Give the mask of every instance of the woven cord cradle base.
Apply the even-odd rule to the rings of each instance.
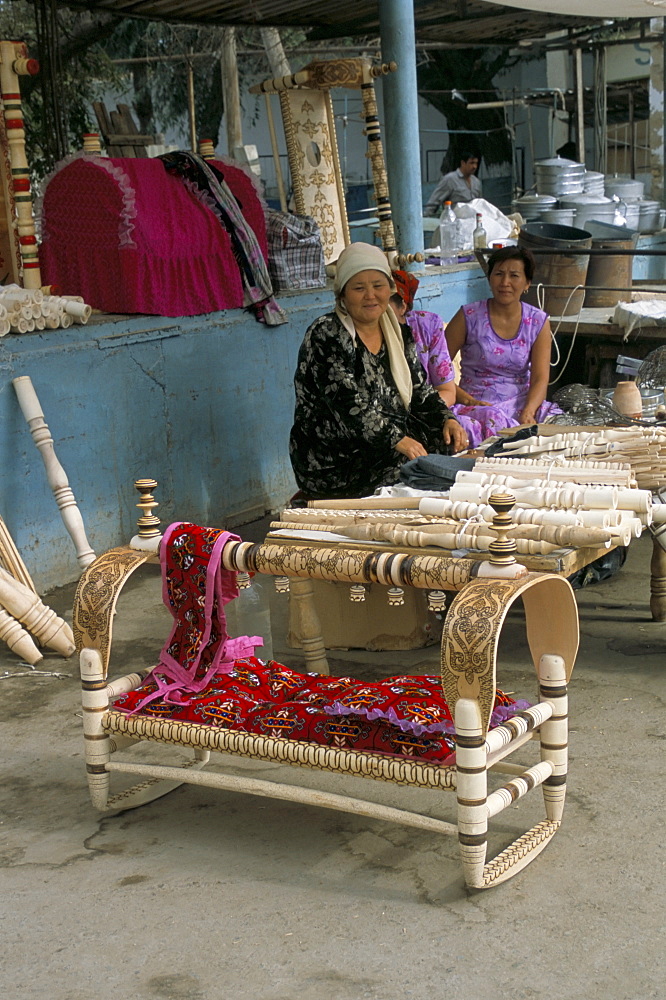
[[[562,576],[524,572],[511,580],[477,576],[480,564],[461,559],[446,584],[447,556],[428,556],[427,571],[410,555],[408,566],[397,551],[401,584],[458,591],[442,628],[442,686],[456,725],[456,764],[451,766],[276,737],[260,736],[209,725],[138,715],[128,716],[110,707],[116,697],[141,685],[147,670],[107,681],[114,612],[119,594],[132,573],[146,561],[156,561],[150,552],[123,547],[106,552],[85,570],[78,587],[74,610],[74,634],[80,654],[86,764],[92,803],[99,810],[114,814],[152,801],[187,782],[344,811],[458,837],[465,881],[469,887],[483,888],[500,883],[522,869],[549,843],[561,823],[566,787],[567,759],[567,686],[578,647],[578,616],[572,589]],[[205,769],[212,752],[441,791],[457,791],[457,812],[454,822],[329,792]],[[508,611],[520,597],[525,610],[526,635],[539,684],[539,702],[491,730],[489,726],[495,692],[498,643]],[[229,542],[223,555],[226,568],[293,578],[301,584],[301,600],[312,578],[327,578],[325,551],[300,544],[278,545]],[[520,836],[491,861],[486,860],[489,819],[541,785],[546,818]],[[130,746],[141,742],[190,749],[192,756],[184,765],[146,763],[120,756]],[[356,549],[338,552],[334,578],[356,582],[370,566],[384,566],[374,550]],[[540,743],[540,762],[531,766],[509,762],[506,758],[533,738]],[[110,785],[112,772],[136,775],[140,782],[133,787],[113,796]],[[310,660],[325,665],[325,653],[315,634],[310,636]],[[488,773],[509,775],[506,783],[489,791]],[[311,610],[307,616],[310,629],[317,629]]]

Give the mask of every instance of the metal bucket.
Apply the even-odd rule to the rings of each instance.
[[[544,222],[572,227],[574,223],[575,214],[575,209],[563,208],[555,208],[544,211],[539,220]]]
[[[639,221],[638,228],[640,233],[652,233],[657,231],[660,227],[661,204],[657,201],[647,200],[639,202]]]
[[[560,202],[561,207],[575,210],[575,228],[586,230],[588,220],[597,220],[612,223],[615,217],[616,203],[607,197],[583,194],[562,198]]]
[[[537,287],[539,283],[552,286],[567,286],[544,288],[544,308],[549,313],[556,316],[577,314],[582,307],[585,296],[585,287],[572,291],[576,285],[585,286],[589,256],[581,254],[569,255],[565,252],[572,249],[583,250],[592,246],[592,237],[588,232],[573,227],[534,222],[526,224],[520,231],[517,244],[528,250],[552,250],[553,254],[541,253],[535,254],[536,264],[534,279],[524,300],[537,306]]]
[[[541,219],[542,215],[546,210],[555,208],[557,201],[555,197],[550,195],[528,194],[516,199],[512,203],[513,212],[519,212],[526,221]]]
[[[586,282],[587,286],[584,303],[586,307],[602,307],[614,305],[621,301],[628,301],[631,295],[630,291],[613,291],[617,288],[631,289],[632,279],[633,257],[625,254],[616,256],[609,255],[591,256],[588,267]],[[589,221],[588,230],[592,236],[592,248],[615,250],[631,250],[635,248],[638,234],[624,227],[607,224],[600,221]]]

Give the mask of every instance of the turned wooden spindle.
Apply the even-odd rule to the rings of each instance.
[[[83,569],[95,560],[95,554],[87,539],[83,519],[63,468],[55,454],[53,440],[48,426],[45,421],[41,406],[29,376],[21,376],[12,380],[21,409],[30,429],[33,440],[41,454],[45,466],[48,482],[52,490],[66,528],[72,539],[76,550],[78,564]]]
[[[48,646],[65,657],[71,656],[75,649],[72,632],[68,624],[51,609],[45,606],[38,596],[16,580],[6,571],[0,568],[0,605],[29,630],[41,644]]]
[[[38,61],[27,57],[27,49],[24,43],[3,40],[0,44],[0,88],[10,174],[5,180],[4,191],[7,206],[11,205],[13,218],[10,232],[14,229],[18,237],[19,260],[18,273],[15,267],[15,258],[10,262],[13,272],[13,280],[27,288],[40,289],[41,279],[28,163],[26,156],[24,125],[21,96],[19,89],[19,75],[36,75],[40,69]]]

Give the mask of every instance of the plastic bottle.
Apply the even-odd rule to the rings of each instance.
[[[473,247],[475,250],[480,249],[485,249],[487,246],[487,235],[482,223],[482,215],[478,212],[476,215],[476,227],[473,232]]]
[[[446,201],[440,219],[439,227],[440,235],[440,264],[443,266],[457,264],[458,260],[457,255],[457,220],[452,208],[451,201]]]
[[[225,605],[224,611],[227,624],[227,632],[232,637],[257,635],[263,638],[263,646],[256,647],[255,654],[263,660],[273,659],[272,636],[269,594],[273,578],[256,575],[252,577],[250,586],[242,586],[251,580],[247,573],[238,573],[239,596]]]

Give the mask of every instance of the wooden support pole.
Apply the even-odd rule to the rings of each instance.
[[[236,38],[236,27],[225,27],[223,31],[221,53],[221,78],[228,153],[231,157],[235,148],[243,145],[242,123],[237,61]]]

